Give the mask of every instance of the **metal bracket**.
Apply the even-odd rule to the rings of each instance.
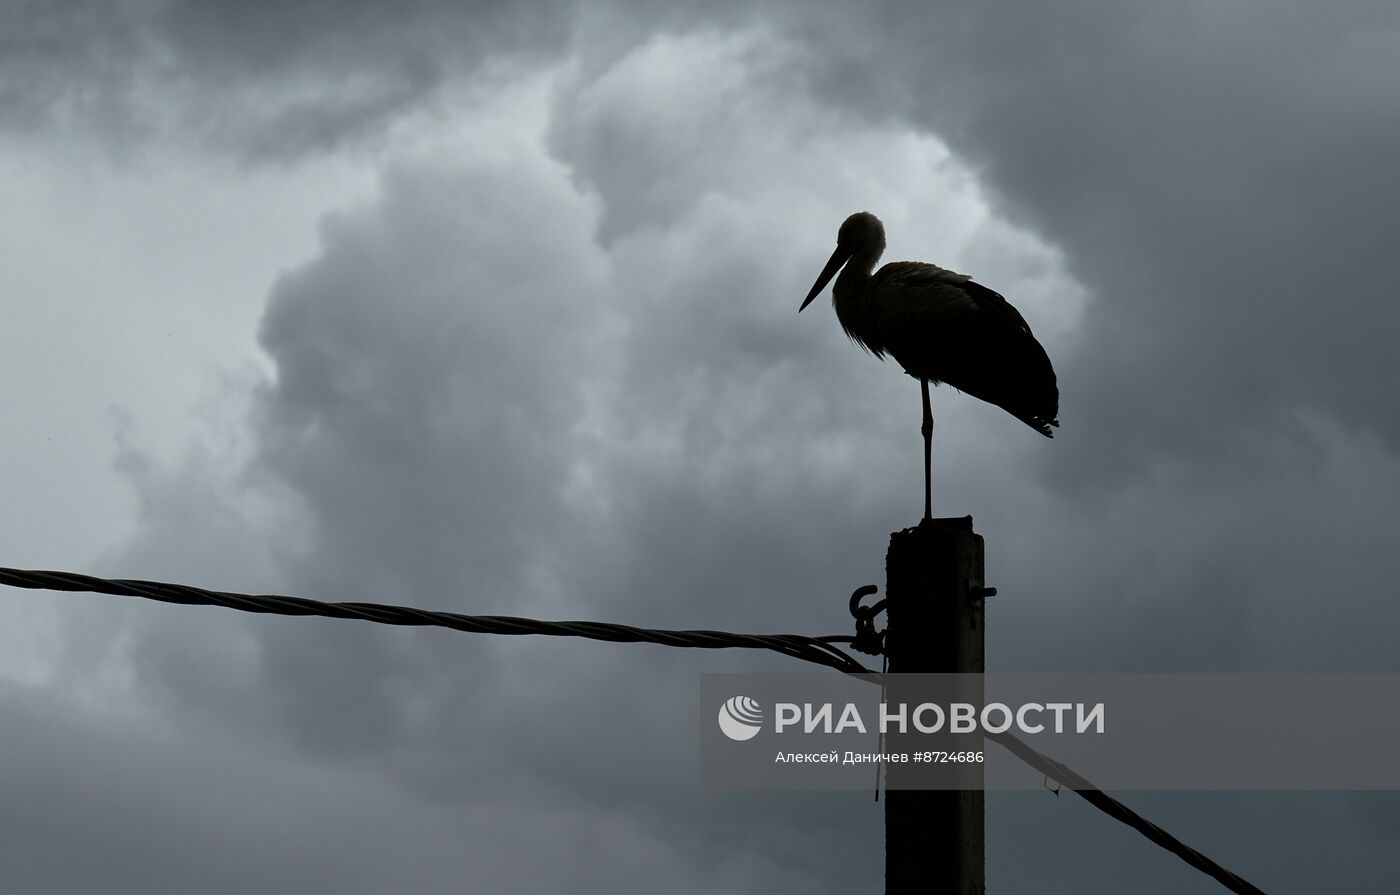
[[[856,589],[850,598],[849,607],[851,615],[855,618],[856,634],[851,643],[852,649],[870,655],[883,655],[885,630],[874,630],[874,617],[885,609],[887,600],[881,599],[867,607],[860,604],[864,597],[876,594],[879,589],[877,585],[865,585]]]

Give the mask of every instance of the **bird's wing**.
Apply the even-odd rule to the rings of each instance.
[[[910,261],[901,261],[884,264],[872,277],[872,286],[917,287],[941,284],[959,284],[966,281],[969,277],[930,263]]]
[[[879,318],[877,326],[898,328],[921,322],[946,321],[978,313],[978,303],[967,293],[965,286],[970,277],[928,263],[918,262],[892,262],[879,269],[871,279],[872,312]]]
[[[897,310],[901,316],[937,317],[943,320],[979,312],[990,314],[1017,331],[1033,337],[1030,327],[1016,308],[997,292],[976,282],[969,276],[923,262],[894,262],[884,265],[872,278],[872,292],[880,293],[885,306]]]
[[[945,383],[1003,408],[1048,436],[1050,426],[1057,425],[1058,392],[1054,370],[1023,316],[998,293],[973,281],[971,277],[922,262],[896,262],[885,266],[872,277],[871,311],[880,343],[911,375]]]
[[[964,291],[985,311],[1000,317],[1007,323],[1026,335],[1033,337],[1030,327],[1018,310],[1001,295],[993,290],[977,283],[969,277],[963,284]]]

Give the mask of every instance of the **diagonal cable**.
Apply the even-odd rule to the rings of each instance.
[[[1067,766],[1039,752],[1018,738],[1008,733],[988,733],[983,736],[1011,752],[1027,764],[1070,788],[1096,808],[1137,831],[1154,843],[1179,857],[1193,867],[1210,876],[1231,891],[1243,895],[1266,895],[1261,889],[1199,852],[1105,793]]]

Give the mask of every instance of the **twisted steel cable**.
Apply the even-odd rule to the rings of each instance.
[[[642,642],[674,647],[708,649],[740,648],[769,650],[848,673],[866,673],[870,670],[832,644],[818,638],[790,634],[752,635],[706,630],[665,630],[587,621],[545,621],[510,616],[470,615],[364,602],[332,603],[291,596],[245,594],[210,590],[184,585],[133,579],[105,579],[69,572],[0,568],[0,583],[20,588],[99,593],[142,598],[183,605],[214,605],[246,612],[295,616],[319,616],[405,626],[436,626],[472,633],[520,636],[526,635],[569,636],[611,642]]]

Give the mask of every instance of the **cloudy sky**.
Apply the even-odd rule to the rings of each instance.
[[[849,212],[874,210],[889,227],[889,259],[928,259],[974,275],[1018,304],[1060,371],[1063,427],[1051,443],[992,406],[936,390],[935,512],[973,516],[987,543],[990,667],[1006,671],[1396,671],[1400,432],[1393,243],[1400,226],[1400,12],[1382,3],[741,4],[400,2],[13,2],[0,10],[1,395],[8,423],[0,455],[0,563],[341,600],[374,600],[450,610],[757,632],[844,633],[851,589],[882,580],[888,533],[916,522],[922,507],[918,385],[851,347],[824,301],[795,314]],[[30,892],[875,892],[882,885],[882,812],[868,794],[733,794],[700,787],[694,730],[700,672],[803,670],[778,656],[474,636],[5,589],[0,595],[0,870],[6,890]],[[1124,793],[1126,801],[1270,892],[1373,890],[1394,876],[1400,798],[1354,793]],[[989,891],[1207,893],[1217,885],[1070,795],[995,793],[988,800]]]

